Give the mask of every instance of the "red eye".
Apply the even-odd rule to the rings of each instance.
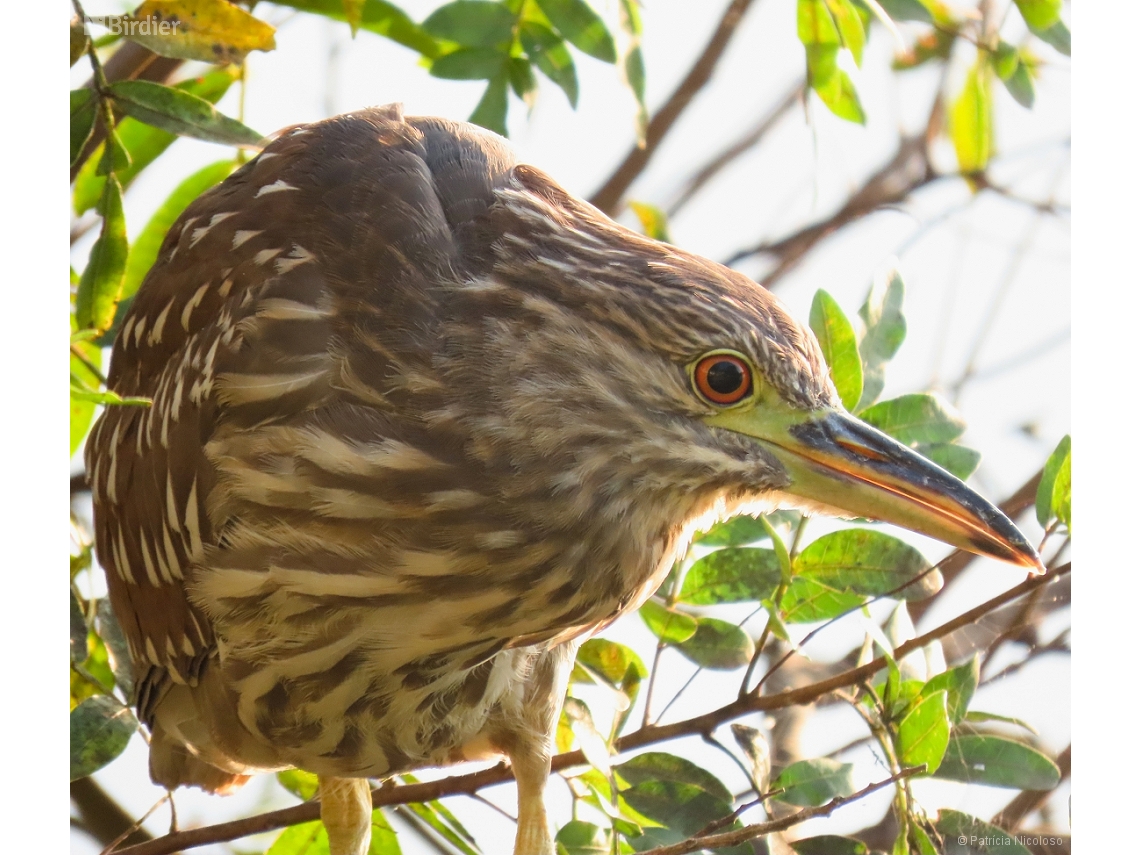
[[[720,353],[708,356],[700,360],[694,369],[694,379],[697,389],[701,395],[713,403],[721,405],[729,405],[737,403],[744,399],[752,390],[751,370],[745,360],[732,355]]]

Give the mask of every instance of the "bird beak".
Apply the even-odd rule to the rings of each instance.
[[[806,412],[785,405],[729,409],[706,418],[707,423],[757,439],[779,461],[791,479],[784,492],[842,516],[857,516],[888,522],[943,541],[957,547],[1029,568],[1032,572],[1045,572],[1039,556],[1024,536],[1002,512],[950,473],[883,433],[841,410],[825,409]]]

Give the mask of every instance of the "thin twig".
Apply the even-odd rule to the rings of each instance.
[[[124,840],[141,827],[144,822],[163,804],[171,798],[171,794],[168,790],[145,814],[134,822],[130,827],[125,830],[101,851],[99,855],[108,855]]]
[[[667,134],[700,90],[707,84],[747,9],[752,5],[753,0],[734,0],[726,10],[701,54],[684,78],[665,103],[652,117],[647,126],[644,145],[633,147],[622,162],[589,201],[603,212],[612,215],[617,212],[622,197],[636,178],[641,174]]]
[[[765,115],[736,142],[712,158],[688,180],[673,202],[667,208],[668,215],[673,216],[690,201],[703,187],[724,169],[744,154],[758,145],[767,135],[791,110],[798,102],[806,82],[800,78]]]
[[[828,816],[838,808],[861,799],[874,792],[925,770],[925,765],[903,769],[886,779],[874,783],[849,796],[835,798],[821,806],[805,808],[781,819],[751,825],[732,831],[692,838],[678,843],[645,850],[641,855],[684,855],[704,849],[716,849],[737,845],[774,832],[781,831],[817,817]]]

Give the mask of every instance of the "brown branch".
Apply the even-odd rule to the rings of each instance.
[[[760,143],[764,138],[798,102],[806,82],[802,78],[793,85],[779,102],[736,142],[711,159],[689,179],[675,200],[668,206],[667,213],[672,217],[686,204],[713,178],[737,159]]]
[[[709,81],[732,36],[753,0],[732,0],[702,52],[688,73],[663,105],[650,120],[647,127],[644,146],[632,148],[623,161],[589,201],[606,214],[613,215],[617,211],[622,197],[632,183],[644,169],[666,135],[696,95]]]
[[[874,783],[846,797],[836,797],[823,805],[803,809],[780,819],[751,825],[728,832],[693,837],[678,843],[645,850],[641,855],[683,855],[704,849],[717,849],[744,843],[761,836],[786,829],[816,817],[828,816],[838,808],[863,798],[876,791],[925,770],[925,765],[906,768],[886,779]]]
[[[763,242],[752,247],[737,251],[723,263],[730,266],[755,255],[772,256],[777,262],[759,283],[768,288],[789,272],[822,240],[846,226],[878,210],[902,203],[916,190],[944,176],[934,172],[928,157],[928,142],[925,134],[915,136],[903,138],[891,160],[869,178],[864,183],[837,212],[825,219],[804,227],[792,234],[775,242]]]
[[[77,810],[84,831],[90,834],[105,846],[133,827],[135,820],[119,804],[106,793],[93,778],[85,777],[70,783],[70,797]],[[137,828],[124,839],[127,844],[142,844],[153,839],[145,829]]]
[[[1041,807],[1054,790],[1027,790],[1020,793],[991,819],[991,823],[1009,832],[1014,832],[1025,818]],[[1055,761],[1060,770],[1062,782],[1071,776],[1071,744],[1057,756]]]
[[[650,725],[616,740],[615,747],[622,752],[689,735],[709,733],[722,724],[750,713],[774,710],[812,702],[837,690],[859,684],[887,666],[885,658],[880,657],[870,662],[814,684],[760,697],[746,696],[701,716],[666,725]],[[213,826],[172,833],[147,843],[119,850],[118,855],[165,855],[180,849],[221,842],[317,819],[320,808],[315,801]],[[445,796],[471,794],[485,787],[509,782],[513,777],[508,765],[501,763],[488,769],[420,784],[382,787],[373,791],[373,806],[380,806],[431,801]],[[900,658],[979,619],[985,615],[1070,573],[1072,564],[1066,564],[1040,576],[1035,576],[921,636],[904,643],[895,650],[895,658]],[[581,750],[557,755],[552,760],[552,772],[586,764]]]

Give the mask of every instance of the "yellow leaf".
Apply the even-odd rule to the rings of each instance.
[[[222,64],[240,63],[251,50],[269,51],[275,48],[274,28],[241,8],[223,0],[145,0],[132,15],[117,22],[124,29],[120,34],[163,56]]]
[[[952,106],[950,117],[950,134],[958,159],[960,171],[964,174],[979,172],[985,169],[992,154],[993,140],[991,80],[992,66],[982,56],[968,72],[964,88]]]

